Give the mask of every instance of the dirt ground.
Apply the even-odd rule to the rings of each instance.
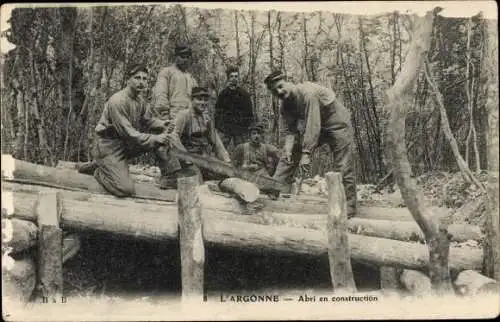
[[[82,246],[80,252],[65,264],[65,289],[69,296],[94,296],[109,297],[134,294],[151,298],[162,294],[180,295],[181,286],[179,245],[175,242],[161,243],[122,239],[103,233],[87,232],[81,234]],[[330,289],[329,267],[327,258],[319,258],[268,253],[251,253],[217,247],[208,246],[206,256],[205,287],[207,294],[222,292],[264,291],[268,289]],[[417,182],[424,192],[426,201],[429,205],[449,208],[453,222],[483,225],[485,212],[484,203],[485,197],[475,186],[467,185],[459,174],[453,174],[438,172],[418,177]],[[373,185],[359,185],[358,190],[359,204],[395,207],[404,206],[398,189],[385,188],[377,194]],[[359,290],[376,290],[380,288],[378,269],[354,261],[353,266],[356,283]],[[322,177],[306,182],[308,193],[321,195],[325,193]],[[487,174],[480,174],[479,180],[486,184]]]

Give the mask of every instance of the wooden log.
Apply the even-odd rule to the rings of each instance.
[[[422,272],[414,270],[404,269],[401,274],[400,279],[402,284],[411,294],[419,296],[426,296],[432,294],[432,287],[430,278]]]
[[[220,187],[222,191],[225,191],[236,196],[245,202],[250,203],[256,201],[259,196],[260,192],[259,188],[253,183],[239,178],[228,178],[220,182]]]
[[[396,267],[386,266],[381,266],[380,269],[380,287],[383,293],[388,293],[397,291],[400,287],[399,280],[399,275],[400,275],[398,270]]]
[[[10,219],[2,218],[2,242],[4,246],[11,248],[12,253],[18,253],[26,250],[36,245],[37,239],[37,234],[38,230],[36,225],[32,222],[24,220],[15,219],[15,218]]]
[[[143,238],[158,240],[177,238],[178,215],[175,203],[156,201],[145,201],[128,198],[121,199],[110,196],[70,191],[61,191],[63,211],[61,221],[62,228],[90,229]],[[249,249],[266,250],[317,255],[326,255],[327,251],[326,231],[300,228],[273,226],[234,221],[221,218],[217,210],[203,208],[203,233],[206,242]],[[425,269],[428,262],[428,253],[424,245],[386,239],[349,234],[351,258],[380,265],[404,267],[414,269]],[[480,269],[482,262],[482,250],[468,247],[450,247],[450,267],[455,270]],[[36,194],[16,191],[14,195],[14,213],[17,218],[35,220],[36,216],[32,210],[36,201]]]
[[[31,297],[36,285],[36,268],[35,261],[29,255],[21,259],[14,260],[5,256],[2,260],[2,300],[8,300],[8,303],[27,302]]]
[[[199,181],[197,176],[183,177],[178,179],[179,198],[178,200],[179,222],[179,231],[181,262],[182,290],[182,297],[183,301],[190,300],[197,300],[202,301],[204,293],[204,274],[205,252],[202,231],[202,219],[201,208],[197,190]]]
[[[31,163],[15,159],[8,155],[2,155],[2,179],[8,181],[12,181],[31,184],[43,185],[61,189],[88,191],[103,194],[107,194],[104,188],[95,180],[93,176],[82,174],[70,169],[59,169]],[[135,183],[135,198],[170,201],[176,201],[176,190],[163,190],[158,188],[153,185],[145,183]]]
[[[48,299],[61,298],[63,294],[63,273],[62,269],[63,259],[63,232],[59,225],[59,198],[57,192],[41,193],[37,204],[35,207],[37,215],[37,220],[39,229],[38,248],[38,266],[39,288],[43,297]]]
[[[347,229],[347,210],[345,193],[342,183],[342,174],[330,172],[326,174],[329,197],[329,209],[327,223],[328,245],[328,255],[330,267],[330,273],[334,292],[337,291],[356,292],[356,287],[354,281],[350,257],[349,245]]]
[[[466,270],[459,273],[454,283],[455,287],[457,291],[460,295],[475,295],[485,293],[499,293],[499,285],[496,280],[492,279],[481,274],[477,271],[473,270]]]
[[[266,225],[270,224],[326,230],[327,214],[305,214],[272,212],[265,209],[256,212],[250,216],[241,216],[251,204],[243,205],[233,198],[227,198],[220,195],[215,195],[205,186],[199,186],[199,197],[204,210],[210,210],[207,215],[215,215],[222,220],[226,219]],[[351,233],[407,241],[424,241],[424,237],[418,225],[414,222],[403,221],[375,220],[360,218],[353,218],[348,221],[348,226]],[[131,205],[135,209],[140,205],[148,208],[147,204],[138,199],[129,198],[119,199],[109,195],[102,199],[99,195],[90,193],[59,190],[63,199],[71,199],[86,200],[95,199],[97,203],[102,202],[112,202],[118,206]],[[469,240],[481,240],[483,236],[479,227],[466,224],[453,224],[447,227],[452,236],[451,240],[461,242]],[[9,194],[9,191],[14,191],[35,194],[42,191],[52,191],[52,188],[6,182],[2,193]],[[384,215],[391,208],[369,208],[365,209],[361,208],[360,212],[367,211],[374,213],[379,212]],[[175,206],[174,203],[163,202],[155,203],[148,201],[151,205],[158,204],[165,206]],[[10,196],[4,199],[12,199]],[[395,208],[399,210],[404,208]]]

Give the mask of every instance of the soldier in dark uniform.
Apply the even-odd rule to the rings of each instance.
[[[130,196],[134,194],[134,183],[130,177],[128,160],[150,151],[155,151],[163,174],[168,167],[169,156],[164,146],[168,140],[167,128],[169,121],[163,121],[153,117],[151,111],[141,96],[141,92],[145,91],[149,74],[145,66],[135,64],[127,72],[128,79],[126,87],[113,95],[105,104],[102,114],[95,129],[96,137],[94,149],[94,162],[85,165],[78,170],[82,173],[93,174],[98,182],[110,193],[119,197]]]
[[[235,149],[232,156],[233,164],[236,168],[246,169],[252,172],[264,175],[271,176],[273,175],[276,166],[279,159],[279,152],[277,148],[270,144],[263,143],[264,126],[261,124],[254,124],[249,128],[250,138],[248,142],[238,145]]]
[[[239,70],[235,67],[229,67],[226,72],[228,80],[228,85],[218,95],[215,107],[215,117],[214,115],[215,126],[225,147],[228,148],[232,141],[234,147],[246,141],[249,126],[255,121],[250,94],[243,88],[239,84]]]
[[[353,155],[353,137],[349,111],[330,89],[311,82],[306,82],[295,84],[285,80],[284,75],[277,70],[268,76],[264,81],[271,93],[283,101],[281,112],[286,125],[286,136],[283,156],[280,160],[273,177],[284,183],[291,183],[294,173],[298,166],[308,167],[310,163],[310,155],[314,149],[324,143],[328,143],[333,153],[333,171],[341,172],[343,176],[343,183],[347,200],[348,217],[355,216],[357,210],[356,195],[356,187]]]

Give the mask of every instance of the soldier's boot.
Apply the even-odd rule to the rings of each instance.
[[[92,162],[88,162],[81,164],[80,163],[77,167],[78,172],[83,174],[92,175],[93,175],[95,171],[98,167],[98,164],[94,161],[90,161]]]

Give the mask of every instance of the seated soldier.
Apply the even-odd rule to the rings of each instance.
[[[277,148],[270,144],[263,143],[263,138],[264,126],[260,124],[255,124],[249,128],[250,139],[249,142],[243,143],[237,146],[233,154],[233,165],[237,168],[245,169],[258,174],[272,176],[279,159],[279,153]]]
[[[218,158],[227,163],[231,162],[229,155],[215,129],[214,124],[208,114],[208,103],[209,93],[207,89],[203,87],[194,87],[192,91],[192,105],[187,109],[179,111],[176,117],[174,130],[172,134],[172,141],[180,148],[194,154],[198,154],[204,156],[212,156],[215,154]],[[187,162],[179,161],[183,172],[176,175],[191,175],[196,174],[201,175],[202,181],[221,179],[221,176],[205,169],[201,169]],[[170,185],[176,185],[173,181]]]
[[[155,151],[159,160],[161,172],[165,174],[167,169],[170,165],[168,161],[169,157],[166,150],[161,147],[166,144],[168,137],[167,129],[168,121],[161,121],[153,117],[151,112],[140,95],[146,88],[148,77],[148,72],[145,66],[135,65],[128,70],[126,75],[128,79],[126,87],[116,93],[106,102],[100,119],[95,129],[96,135],[94,150],[94,161],[79,168],[79,173],[93,174],[97,181],[110,193],[119,197],[131,196],[135,193],[134,184],[129,174],[128,160],[138,156],[148,151]],[[152,134],[151,132],[161,132],[161,134]]]

